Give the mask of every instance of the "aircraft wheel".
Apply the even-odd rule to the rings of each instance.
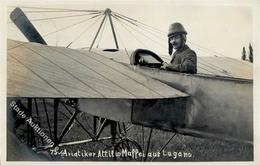
[[[118,142],[117,143],[114,148],[114,160],[119,161],[142,161],[142,157],[137,155],[140,153],[142,153],[142,149],[140,145],[135,141],[131,139],[127,138],[126,138],[124,139],[123,139]]]

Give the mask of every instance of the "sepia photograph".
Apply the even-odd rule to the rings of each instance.
[[[133,0],[65,1],[24,1],[6,1],[4,13],[6,33],[4,49],[6,53],[6,105],[3,110],[6,118],[4,134],[6,147],[4,161],[9,162],[78,162],[224,162],[254,162],[255,158],[256,141],[254,120],[256,115],[254,73],[259,51],[259,38],[255,30],[257,5],[259,8],[259,1],[211,1],[145,0],[137,1]]]

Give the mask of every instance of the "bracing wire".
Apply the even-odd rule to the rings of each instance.
[[[164,48],[161,43],[152,39],[147,35],[146,35],[140,31],[144,31],[150,34],[155,38],[157,39],[164,40],[166,40],[159,36],[161,36],[161,34],[166,34],[168,33],[161,30],[146,24],[134,19],[118,13],[114,12],[111,13],[114,13],[110,16],[114,17],[117,22],[117,24],[119,23],[124,29],[130,33],[133,38],[146,47],[149,47],[144,43],[127,28],[127,26],[131,28],[131,29],[152,41],[158,45]],[[50,8],[28,7],[22,7],[21,8],[34,9],[38,9],[42,10],[40,11],[35,10],[30,12],[84,12],[88,12],[87,14],[75,15],[71,15],[55,17],[37,19],[33,19],[30,21],[41,21],[53,19],[59,19],[71,17],[76,17],[95,14],[96,15],[86,20],[81,21],[71,25],[64,27],[53,32],[48,33],[42,36],[44,36],[45,37],[55,33],[57,33],[64,30],[82,23],[90,19],[100,16],[101,10],[80,10],[70,9]],[[201,59],[200,64],[215,71],[225,74],[229,76],[230,76],[225,69],[222,68],[216,65],[212,64],[205,60]],[[194,45],[200,50],[206,52],[215,56],[219,55],[226,58],[231,60],[231,58],[224,55],[223,54],[208,48],[202,46],[193,42],[188,42],[193,45]],[[97,46],[98,48],[104,29],[104,27],[103,27]],[[74,42],[80,38],[80,37],[83,33],[78,37],[76,38],[66,47],[68,47]],[[123,41],[119,35],[118,31],[117,34],[122,43],[124,44]],[[200,66],[202,69],[212,73],[214,72],[212,72]],[[9,50],[17,47],[20,45],[11,48],[7,50]],[[125,46],[124,46],[127,54],[129,56]],[[23,43],[19,45],[25,44],[27,43]],[[98,18],[96,21],[99,20]],[[125,24],[128,23],[129,25]],[[31,11],[26,11],[29,12]],[[85,29],[84,32],[86,31]]]
[[[114,26],[115,32],[119,38],[119,39],[121,42],[123,46],[127,56],[128,56],[129,59],[130,56],[126,47],[124,43],[123,39],[122,39],[120,34]],[[117,23],[118,25],[118,22]]]
[[[149,28],[154,30],[155,31],[163,34],[167,34],[168,33],[157,28],[155,28],[151,26],[141,22],[137,20],[126,16],[116,12],[113,13],[117,13],[116,14],[127,19],[130,21],[132,21],[136,23],[138,23]]]
[[[231,76],[227,74],[221,70],[222,71],[217,70],[217,69],[206,64],[204,64],[200,62],[199,61],[200,64],[207,67],[207,66],[215,71],[226,74],[226,75]],[[201,68],[201,69],[213,74],[217,74],[201,66],[197,66],[200,68]],[[121,17],[117,18],[119,17],[115,18],[120,21],[126,25],[126,23],[119,19]],[[137,29],[131,28],[134,30],[140,33],[140,31],[135,30]],[[152,39],[150,38],[149,38],[147,35],[146,38],[147,38]],[[127,27],[132,27],[130,25]],[[161,58],[166,58],[164,57],[163,57]],[[132,25],[134,25],[133,23]]]
[[[137,42],[142,43],[140,44],[144,46],[145,47],[149,47],[144,43],[131,32],[123,23],[120,22],[122,21],[112,15],[112,17],[116,18],[114,19],[118,21],[118,24],[119,22],[121,26],[134,38]]]
[[[219,71],[214,68],[213,68],[208,65],[201,62],[198,62],[199,64],[211,69],[214,71],[217,71],[213,74],[220,73],[218,72],[222,73],[224,72]],[[207,71],[212,73],[214,72],[212,72],[207,69]],[[206,70],[205,67],[204,70]],[[200,67],[202,67],[201,65]],[[224,74],[226,74],[225,72]]]
[[[209,73],[215,74],[217,74],[199,65],[197,67]],[[170,58],[163,56],[165,55],[160,55],[161,58],[168,60],[170,60]],[[206,65],[200,62],[197,62],[200,64],[205,66]]]
[[[131,26],[127,26],[129,27],[140,34],[141,35],[154,42],[158,44],[156,45],[158,45],[163,48],[165,48],[165,46],[161,43],[155,40],[154,40],[145,34],[137,30]],[[126,26],[126,23],[122,21],[122,24],[123,22]]]
[[[214,72],[208,71],[210,70],[203,68],[205,67],[199,66],[200,69],[201,67],[201,69],[213,74],[216,74]],[[117,18],[116,18],[120,24],[119,20],[120,21],[123,22]],[[122,23],[121,25],[123,25]],[[165,58],[164,56],[163,58]],[[124,27],[125,27],[125,26],[124,25]]]
[[[80,24],[92,19],[97,17],[101,15],[97,15],[95,16],[94,16],[90,18],[85,19],[80,21],[64,27],[54,31],[48,33],[42,36],[45,37],[46,37],[59,32],[67,29]],[[26,42],[19,44],[13,47],[8,49],[9,50],[11,50],[24,45],[28,44],[29,42],[28,43]]]
[[[209,52],[212,52],[213,55],[218,55],[226,57],[224,55],[218,52],[208,48],[202,46],[193,42],[189,42],[191,41],[188,42],[196,46]]]
[[[114,12],[116,17],[121,19],[129,23],[129,27],[133,28],[131,25],[138,27],[143,30],[152,34],[152,32],[147,30],[149,29],[156,33],[164,34],[164,35],[168,33],[163,31],[159,29],[158,29],[134,19],[123,15],[118,13]],[[232,77],[228,72],[227,70],[213,64],[209,63],[209,62],[202,59],[200,63],[199,61],[200,64],[205,66],[216,71],[221,73]],[[231,58],[224,55],[223,54],[205,47],[204,47],[200,45],[195,43],[189,42],[190,43],[197,46],[202,51],[206,51],[214,56],[219,55],[226,58],[231,60]],[[206,70],[206,71],[214,74],[214,73],[200,66],[199,66],[201,69]],[[160,37],[154,34],[154,36],[156,36],[159,38],[157,39],[165,40]],[[146,30],[144,29],[144,25],[146,28],[147,26]],[[139,26],[139,25],[143,25],[143,26]],[[121,22],[125,23],[122,21],[121,21]],[[137,31],[136,28],[135,31]],[[144,33],[143,35],[145,36]],[[206,63],[203,63],[204,62]]]
[[[57,8],[53,8],[35,7],[30,7],[22,6],[19,8],[31,9],[35,9],[46,10],[44,11],[30,11],[33,12],[67,12],[96,12],[96,14],[100,13],[102,11],[100,10],[87,10],[71,9]],[[168,33],[159,29],[144,23],[132,18],[121,14],[116,12],[112,12],[115,13],[113,14],[125,20],[134,25],[135,25],[139,24],[151,29],[152,30],[155,32],[162,33],[162,34],[166,34]],[[215,55],[217,54],[218,55],[229,58],[221,53],[218,52],[202,46],[198,44],[190,42],[191,43],[195,45],[196,45],[202,49],[208,50],[210,52]],[[7,6],[10,7],[18,7],[16,6]],[[26,12],[31,12],[29,11],[28,11]]]
[[[153,29],[153,31],[156,31],[162,34],[166,35],[167,33],[167,32],[159,30],[159,29],[153,27],[138,21],[138,23],[139,23],[145,26],[151,28],[149,29]]]
[[[57,19],[61,19],[73,17],[77,17],[89,15],[94,15],[92,13],[88,13],[86,14],[72,15],[63,16],[53,17],[44,18],[36,19],[31,19],[28,21],[43,21]],[[7,22],[10,23],[14,23],[12,22]]]
[[[153,29],[153,31],[164,34],[166,34],[168,33],[157,28],[155,28],[151,26],[141,22],[137,20],[126,16],[115,12],[113,12],[120,16],[126,18],[124,19],[128,19],[128,22],[132,22],[132,24],[136,24],[138,23],[142,25],[151,28],[149,29]],[[216,55],[223,56],[221,57],[226,57],[226,58],[231,60],[232,59],[233,61],[233,59],[229,57],[224,55],[221,53],[216,51],[202,46],[193,42],[194,43],[190,42],[191,43],[195,45],[196,45],[202,49],[209,50],[207,51],[211,52],[211,54],[215,56]],[[236,60],[240,61],[238,59],[234,59]]]
[[[207,50],[209,52],[213,55],[219,55],[224,57],[228,57],[224,55],[223,54],[208,48],[202,46],[196,43],[187,41],[190,43],[194,45],[195,45],[201,49]],[[167,34],[167,32],[165,32],[159,29],[153,27],[149,25],[143,23],[137,20],[131,19],[133,21],[135,21],[135,22],[150,28],[151,29],[153,29],[153,31],[158,33],[158,32],[160,33]],[[129,17],[124,16],[124,17],[130,19]],[[124,15],[118,14],[121,15],[123,17],[123,16]],[[129,22],[131,21],[129,20],[128,20]]]
[[[113,11],[113,15],[116,16],[118,17],[116,18],[120,18],[124,20],[125,22],[126,20],[128,24],[129,23],[134,26],[135,26],[141,30],[144,30],[142,31],[147,32],[152,35],[152,37],[156,38],[154,39],[159,39],[163,41],[165,41],[165,39],[158,35],[157,34],[159,33],[156,33],[145,27],[139,25],[135,23],[130,20],[126,19],[125,18],[120,16],[117,14],[116,15]],[[164,58],[168,60],[168,58],[162,57],[163,58]],[[151,39],[149,36],[149,40]],[[147,35],[146,39],[148,37]],[[161,47],[161,42],[160,45]]]
[[[204,64],[200,62],[201,64],[210,68],[214,70],[225,74],[229,76],[231,75],[227,74],[227,71],[226,70],[215,65],[211,64],[207,62],[209,64]],[[130,20],[143,24],[141,25],[145,25],[154,29],[163,33],[164,32],[160,30],[152,27],[146,24],[145,24],[133,19]],[[136,25],[138,24],[133,23],[129,20],[127,21],[129,22],[133,25],[135,25],[140,28],[140,26]],[[222,70],[220,70],[216,68],[220,68]],[[130,18],[128,17],[124,17],[127,18],[129,19]],[[214,53],[217,53],[215,50]],[[204,47],[199,46],[202,48]],[[122,15],[121,19],[123,17]],[[125,20],[127,19],[122,19]],[[209,50],[211,49],[206,49]],[[223,56],[222,53],[221,55]],[[166,33],[165,31],[164,33]],[[196,45],[198,45],[197,43]]]
[[[101,15],[96,15],[90,18],[86,19],[85,19],[76,23],[72,24],[68,26],[66,26],[62,28],[52,32],[45,34],[44,37],[48,36],[55,33],[62,31],[69,28],[80,24],[92,19],[97,17]]]
[[[199,68],[207,72],[215,75],[215,73],[211,71],[210,71],[207,69],[201,66],[196,66]],[[202,71],[201,73],[203,73]]]
[[[226,70],[225,69],[220,67],[208,62],[208,61],[205,60],[201,58],[201,62],[202,61],[206,63],[212,67],[215,68],[220,68],[215,70],[219,70],[221,72],[226,72]]]
[[[29,9],[37,9],[49,11],[62,11],[69,12],[67,11],[78,12],[99,12],[103,10],[87,10],[73,9],[56,8],[51,8],[37,7],[31,7],[21,6],[20,7],[20,8]],[[9,7],[14,8],[19,7],[19,6],[8,6]]]
[[[64,13],[75,12],[73,13],[80,12],[84,12],[82,11],[53,11],[55,10],[51,11],[43,11],[45,10],[39,11],[33,11],[27,10],[29,11],[23,11],[26,13],[37,13],[35,14],[40,13],[38,14],[45,13]],[[90,12],[94,14],[94,13],[97,14],[101,12],[99,12]]]
[[[99,19],[100,21],[101,16],[99,16],[94,22],[87,27],[76,37],[75,38],[75,39],[70,42],[66,47],[68,48],[74,43],[88,30],[95,25],[98,21]]]
[[[155,39],[159,39],[163,41],[165,41],[165,39],[164,39],[158,35],[157,34],[159,33],[155,34],[155,32],[151,31],[151,30],[146,28],[142,26],[140,26],[137,24],[135,24],[135,23],[120,16],[116,14],[112,14],[115,16],[117,16],[117,18],[119,18],[123,19],[123,20],[128,22],[134,26],[138,27],[139,28],[145,32],[147,32],[151,34]],[[169,60],[169,59],[163,56],[161,57],[167,60]],[[150,37],[149,39],[151,39]]]
[[[228,71],[226,69],[219,66],[213,64],[207,61],[202,58],[201,57],[201,62],[205,63],[209,66],[208,67],[214,68],[214,69],[219,71],[220,72],[230,76],[231,75],[227,74]],[[202,50],[204,49],[199,49],[199,50],[204,52],[207,53],[207,51]]]
[[[212,55],[217,57],[220,56],[224,57],[228,60],[232,60],[233,61],[234,60],[239,61],[241,60],[237,59],[226,56],[223,54],[214,50],[204,47],[198,44],[193,42],[188,42],[198,47],[203,51],[203,49],[205,53],[206,52],[212,54]]]
[[[143,36],[147,38],[152,41],[153,41],[154,44],[157,43],[157,45],[163,48],[165,48],[161,43],[152,39],[148,36],[137,30],[131,26],[128,26],[129,27],[133,30],[137,32]],[[119,18],[118,20],[122,22],[122,24],[126,25],[127,26],[127,24],[121,20]],[[140,43],[141,42],[144,46],[145,45],[147,47],[149,47],[144,44],[143,43],[143,41],[142,43],[140,39],[138,39]],[[132,34],[133,36],[133,33]]]
[[[144,27],[140,26],[138,26],[139,28],[146,32],[147,32],[152,35],[156,38],[161,40],[164,41],[167,39],[166,37],[164,38],[159,35],[158,35],[152,31],[149,31],[149,29],[145,29]]]
[[[121,15],[115,14],[112,15],[115,16],[124,20],[136,26],[139,26],[137,24],[133,22],[128,20],[129,19],[124,19],[126,18],[119,16]]]

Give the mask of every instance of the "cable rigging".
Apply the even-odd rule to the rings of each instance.
[[[213,67],[209,65],[205,64],[202,63],[202,62],[198,62],[202,65],[208,67],[214,70],[215,71],[223,73],[227,75],[229,76],[231,75],[226,74],[227,73],[222,71],[222,70],[220,71]],[[138,31],[131,26],[129,25],[128,27],[129,27],[135,31],[139,33],[147,38],[151,40],[151,37],[150,39],[147,35],[143,34],[139,31]],[[217,74],[213,72],[208,70],[209,69],[206,69],[201,66],[198,67],[210,73]],[[119,23],[123,22],[122,23],[121,25],[124,25],[122,24],[126,25],[126,23],[120,20],[120,17],[115,17],[117,16],[113,17],[118,20],[119,21],[120,21]],[[129,29],[126,30],[129,31],[137,41],[138,40],[141,44],[146,45],[138,39],[133,35],[134,34],[130,32]],[[162,56],[160,56],[163,58],[166,58]],[[157,42],[153,40],[152,40],[152,41]],[[130,24],[133,25],[135,24]],[[124,26],[125,27],[126,29],[126,26]],[[166,59],[168,60],[167,57]]]
[[[165,38],[160,37],[162,33],[165,37],[167,33],[161,30],[124,15],[114,12],[109,9],[103,10],[78,10],[72,9],[50,8],[26,7],[22,7],[29,9],[38,9],[42,11],[31,11],[34,12],[89,12],[85,14],[75,15],[71,15],[52,17],[47,18],[31,19],[31,21],[40,21],[56,19],[60,19],[72,17],[77,17],[89,15],[95,15],[90,18],[86,19],[54,31],[43,35],[45,37],[64,30],[69,28],[80,24],[88,20],[95,18],[99,16],[103,13],[104,17],[98,31],[92,44],[90,48],[90,51],[96,39],[99,34],[101,27],[101,33],[98,40],[96,47],[98,48],[105,28],[106,22],[103,27],[104,20],[107,21],[106,17],[109,17],[109,19],[111,26],[116,45],[118,49],[118,44],[116,38],[116,34],[119,35],[119,33],[114,30],[112,19],[113,18],[137,41],[146,47],[149,47],[145,43],[141,41],[131,30],[139,34],[143,37],[147,38],[155,44],[165,49],[165,45],[161,44],[158,40],[165,41]],[[226,70],[216,65],[212,64],[202,59],[198,62],[202,65],[213,70],[221,73],[230,76]],[[196,47],[200,50],[214,55],[214,56],[219,55],[227,58],[230,58],[218,52],[202,46],[198,44],[192,42],[188,42]],[[100,17],[83,31],[82,33],[69,43],[67,47],[69,47],[75,42],[89,29],[98,21],[101,17]],[[214,73],[210,71],[200,66],[200,67],[209,72]],[[149,33],[151,36],[146,35],[144,32]],[[128,57],[129,55],[124,45]],[[121,42],[123,43],[121,36],[120,38]],[[153,40],[150,36],[154,37]],[[167,59],[169,58],[163,57],[161,57]],[[15,48],[20,45],[13,47]],[[8,50],[13,49],[12,47]],[[128,27],[132,29],[130,30],[128,28]]]
[[[66,47],[68,48],[80,38],[83,34],[97,23],[101,18],[102,17],[98,17],[94,22],[87,27],[76,37],[75,38],[75,39],[70,42]]]
[[[67,29],[72,27],[83,23],[87,21],[97,17],[101,15],[97,15],[95,16],[94,16],[90,18],[85,19],[80,21],[64,27],[59,29],[43,35],[43,37],[46,37],[59,32]],[[18,45],[8,49],[9,50],[15,49],[16,48],[27,44],[26,42],[24,43],[18,44]]]
[[[89,15],[94,15],[92,14],[86,13],[88,14],[84,14],[72,15],[63,16],[53,17],[44,18],[34,19],[29,19],[29,21],[43,21],[57,19],[61,19],[73,17],[77,17]],[[7,22],[10,23],[14,23],[12,22]]]
[[[127,56],[128,56],[129,59],[130,57],[130,56],[126,47],[122,38],[121,37],[120,33],[116,31],[118,30],[115,29],[116,33],[119,37],[119,39],[121,42],[123,46]]]
[[[121,26],[129,33],[130,33],[130,34],[134,39],[140,43],[145,47],[149,47],[145,44],[132,33],[125,25],[121,23],[121,22],[118,18],[114,17],[118,22],[118,24],[119,22]]]
[[[152,41],[158,43],[156,44],[163,48],[165,48],[164,45],[163,45],[159,42],[152,39],[148,36],[143,33],[142,33],[139,31],[135,29],[131,26],[127,26],[129,27],[133,30],[137,32],[141,35],[147,38]],[[126,25],[126,23],[120,20],[122,23]]]
[[[88,10],[76,9],[72,9],[56,8],[52,8],[36,7],[30,7],[22,6],[18,8],[31,9],[38,9],[46,11],[60,11],[69,12],[67,11],[74,12],[100,12],[103,10]],[[19,7],[17,6],[9,6],[7,7],[14,8]],[[37,11],[38,10],[34,11],[37,12]]]

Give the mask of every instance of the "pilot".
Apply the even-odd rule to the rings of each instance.
[[[172,58],[169,64],[165,63],[163,64],[162,69],[173,71],[188,73],[194,74],[197,73],[197,60],[196,53],[192,50],[186,44],[186,37],[187,33],[182,24],[177,22],[170,25],[168,36],[168,42],[169,48],[168,50],[170,55],[172,55]],[[175,50],[174,54],[173,52],[173,47]]]

